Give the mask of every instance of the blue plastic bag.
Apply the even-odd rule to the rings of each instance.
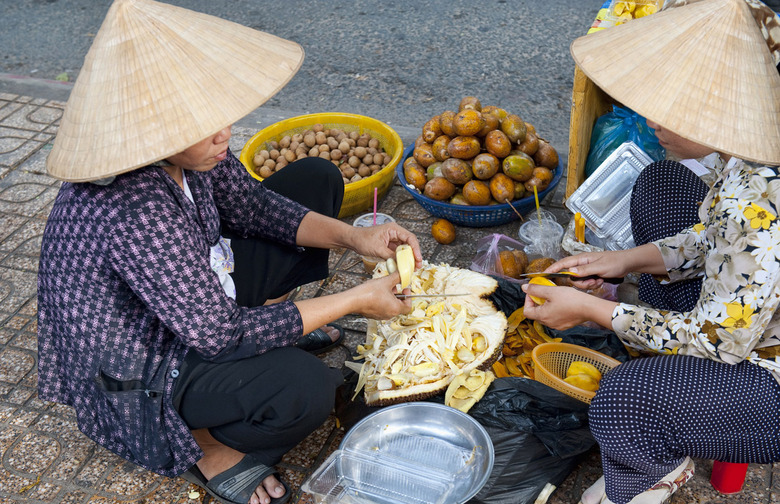
[[[611,153],[626,141],[632,141],[651,157],[655,161],[659,161],[665,158],[665,150],[658,142],[653,130],[648,126],[645,118],[640,116],[630,109],[613,106],[613,111],[603,115],[596,120],[592,132],[590,150],[586,161],[585,172],[586,178],[592,174]]]

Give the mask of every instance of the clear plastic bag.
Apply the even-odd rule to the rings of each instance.
[[[649,156],[655,161],[659,161],[665,158],[666,153],[664,148],[659,143],[652,129],[647,124],[646,119],[630,109],[613,106],[613,111],[601,116],[596,120],[592,132],[590,148],[585,167],[585,174],[586,178],[592,174],[610,154],[627,141],[632,141]]]
[[[500,252],[506,250],[519,250],[524,251],[525,246],[520,242],[502,234],[496,233],[482,238],[477,244],[477,248],[476,253],[471,265],[470,269],[474,271],[488,275],[499,277],[512,282],[520,282],[517,279],[504,275],[499,257]]]

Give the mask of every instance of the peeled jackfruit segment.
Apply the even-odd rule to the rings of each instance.
[[[435,363],[431,362],[424,362],[419,364],[411,366],[408,371],[420,378],[437,374],[439,370],[439,366]]]
[[[396,249],[396,256],[395,260],[401,280],[401,288],[404,289],[410,286],[413,272],[414,274],[415,267],[415,260],[413,251],[410,245],[406,244],[401,244]]]
[[[585,374],[591,376],[596,382],[600,381],[602,377],[602,373],[592,364],[584,361],[573,361],[569,366],[567,370],[566,377],[579,374]]]
[[[556,284],[550,280],[546,278],[542,277],[534,277],[529,280],[529,284],[541,285],[550,286],[555,286]],[[543,305],[546,301],[546,299],[535,296],[530,296],[533,301],[538,305]]]
[[[613,11],[615,16],[620,16],[627,13],[629,14],[634,12],[636,5],[634,1],[620,1],[615,4]]]
[[[658,11],[658,7],[653,4],[648,4],[637,7],[634,13],[634,18],[638,19],[639,18],[656,13]]]
[[[483,371],[475,369],[468,373],[464,373],[455,377],[449,385],[445,393],[445,404],[461,411],[466,412],[481,399],[492,381],[495,380],[495,375],[490,371]]]
[[[597,391],[599,387],[599,383],[591,376],[587,374],[582,373],[569,376],[564,379],[565,382],[575,387],[586,391],[593,392]]]

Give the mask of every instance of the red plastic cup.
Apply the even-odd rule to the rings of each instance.
[[[746,463],[731,463],[718,461],[714,461],[711,477],[711,484],[716,490],[723,494],[733,494],[741,491],[745,480],[748,464]]]

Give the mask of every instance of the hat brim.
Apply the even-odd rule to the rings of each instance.
[[[286,85],[300,68],[304,55],[302,47],[296,43],[212,16],[149,0],[116,0],[112,5],[86,57],[67,104],[52,150],[47,159],[47,171],[54,177],[72,182],[88,181],[124,173],[176,154],[232,124],[264,103]]]
[[[780,164],[780,77],[764,40],[744,0],[712,0],[695,3],[655,14],[578,38],[571,44],[571,52],[576,63],[591,80],[614,99],[650,120],[683,137],[719,152],[752,161],[774,165]]]

